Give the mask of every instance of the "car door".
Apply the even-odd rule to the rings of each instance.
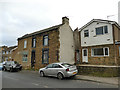
[[[52,71],[52,65],[54,64],[50,64],[47,66],[46,67],[44,71],[45,75],[50,76],[52,76],[51,69]]]
[[[10,62],[8,62],[10,61],[6,62],[5,68],[8,70],[9,70],[9,66]]]
[[[53,64],[53,68],[52,68],[51,72],[53,76],[57,76],[58,72],[62,72],[62,67],[58,64]]]

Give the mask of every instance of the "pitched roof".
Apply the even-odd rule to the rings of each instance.
[[[29,34],[25,34],[25,35],[19,38],[18,39],[18,40],[22,39],[33,36],[39,34],[49,31],[58,29],[59,27],[63,25],[64,24],[58,24],[60,25],[56,25],[45,29],[34,32]]]
[[[6,48],[2,51],[10,51],[18,46],[12,46],[7,48]]]
[[[115,24],[119,29],[120,27],[117,22],[109,20],[96,19],[92,19],[92,20],[83,26],[79,29],[81,31],[82,30],[94,22],[100,22],[104,23]]]

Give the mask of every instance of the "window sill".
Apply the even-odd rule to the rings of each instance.
[[[28,62],[26,61],[21,61],[24,62]]]
[[[93,57],[110,57],[108,56],[90,56]]]

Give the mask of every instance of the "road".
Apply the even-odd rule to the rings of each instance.
[[[2,88],[118,88],[118,86],[116,85],[107,84],[103,83],[99,83],[90,81],[79,80],[75,80],[72,78],[67,78],[63,80],[58,80],[57,78],[51,77],[39,77],[39,76],[38,72],[31,71],[27,71],[23,70],[24,71],[16,72],[10,72],[2,71]]]

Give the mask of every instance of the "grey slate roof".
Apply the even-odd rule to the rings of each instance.
[[[58,29],[59,27],[63,25],[64,24],[61,24],[54,26],[41,30],[28,34],[26,34],[23,36],[17,39],[19,40],[29,37],[39,34],[49,31]]]

